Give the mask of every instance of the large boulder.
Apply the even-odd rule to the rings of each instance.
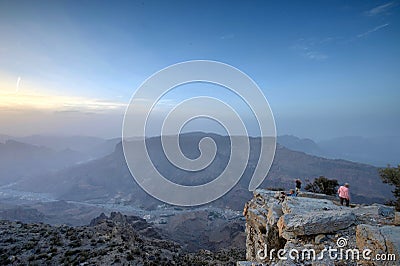
[[[366,249],[370,249],[372,252],[370,256],[372,260],[378,257],[382,258],[384,257],[388,258],[385,265],[395,265],[393,259],[398,260],[400,257],[400,227],[396,226],[376,226],[364,224],[359,224],[356,229],[356,241],[357,247],[361,252]],[[364,264],[373,263],[370,261],[363,261]]]
[[[385,240],[388,255],[389,254],[393,254],[395,255],[397,260],[395,261],[400,261],[400,227],[394,226],[383,226],[380,230]]]
[[[306,214],[286,214],[281,217],[278,222],[279,235],[286,239],[292,239],[298,236],[311,235],[323,234],[328,233],[332,233],[350,226],[355,223],[355,216],[352,212],[344,210],[336,211],[328,210],[330,211],[314,212]]]
[[[336,206],[332,201],[325,199],[310,198],[302,197],[287,197],[285,201],[282,204],[282,210],[284,214],[305,214],[322,212],[332,210],[341,210],[347,207]]]
[[[380,227],[364,224],[362,224],[357,226],[356,231],[356,243],[359,250],[369,249],[374,250],[375,253],[382,253],[386,252],[385,240],[383,236],[380,231]]]

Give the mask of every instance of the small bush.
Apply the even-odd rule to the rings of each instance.
[[[321,177],[315,179],[313,183],[310,183],[306,185],[305,190],[311,192],[316,193],[320,193],[328,195],[336,195],[337,191],[337,188],[339,185],[338,181],[333,179],[329,179],[323,176],[319,176]]]

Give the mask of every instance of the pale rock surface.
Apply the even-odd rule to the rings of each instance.
[[[254,192],[254,197],[246,205],[244,212],[246,219],[246,262],[238,262],[238,265],[312,265],[316,266],[329,265],[368,265],[369,262],[347,259],[331,258],[327,255],[321,256],[326,248],[338,249],[337,240],[345,238],[345,248],[351,249],[372,247],[377,252],[390,252],[399,257],[400,227],[394,225],[399,224],[399,214],[391,207],[375,204],[369,206],[357,205],[353,208],[340,206],[335,197],[306,192],[302,192],[298,197],[287,197],[282,203],[278,200],[279,192],[259,189]],[[288,251],[294,249],[298,251],[311,249],[315,251],[315,259],[297,257],[291,257],[286,254],[286,260],[279,260],[277,251],[281,249]],[[400,265],[398,264],[380,264],[376,262],[370,265]],[[272,256],[268,256],[273,248]],[[265,257],[264,250],[268,253]]]
[[[400,226],[382,226],[382,227],[371,225],[363,224],[357,225],[356,234],[356,243],[359,250],[371,249],[371,258],[375,258],[377,254],[381,255],[382,254],[394,256],[399,262],[400,258]],[[387,261],[387,264],[381,264],[384,265],[395,265],[393,262]],[[368,261],[364,261],[364,264],[368,264]]]

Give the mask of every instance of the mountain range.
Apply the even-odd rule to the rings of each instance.
[[[106,140],[90,139],[90,143],[72,146],[66,141],[61,144],[38,142],[41,138],[24,139],[31,142],[35,141],[36,145],[23,143],[15,140],[6,140],[5,144],[0,144],[0,178],[2,186],[0,190],[0,218],[28,222],[43,222],[53,224],[83,225],[102,212],[110,213],[110,211],[119,210],[146,218],[164,233],[170,239],[179,243],[187,250],[195,251],[204,248],[215,250],[231,247],[243,248],[245,234],[241,214],[245,202],[252,198],[252,192],[248,191],[248,185],[258,160],[260,138],[250,138],[250,157],[246,168],[242,177],[236,186],[221,198],[207,205],[196,208],[179,208],[165,204],[148,195],[135,181],[128,169],[123,152],[122,144],[119,139]],[[377,167],[365,164],[338,159],[329,159],[309,154],[319,152],[320,146],[310,140],[304,140],[287,136],[286,139],[278,138],[279,142],[284,143],[292,150],[278,143],[273,164],[260,188],[289,189],[294,188],[294,178],[300,178],[304,185],[322,175],[332,179],[337,179],[340,183],[349,182],[353,202],[366,203],[382,203],[391,197],[391,188],[380,180]],[[229,137],[205,133],[189,133],[180,135],[180,146],[184,155],[192,159],[199,156],[198,142],[205,137],[212,137],[218,147],[215,159],[206,169],[195,172],[188,172],[174,167],[162,152],[161,139],[157,137],[147,139],[146,143],[151,158],[157,169],[173,182],[188,185],[197,185],[211,181],[223,171],[230,157],[230,144]],[[304,149],[308,153],[294,150]],[[52,147],[37,146],[44,144]],[[18,197],[12,197],[15,192]]]
[[[400,137],[393,136],[383,137],[364,137],[356,136],[340,137],[316,142],[307,138],[300,138],[290,135],[278,136],[278,142],[282,145],[292,150],[304,152],[308,154],[334,159],[341,159],[373,165],[379,167],[385,167],[388,165],[397,166],[400,162]]]
[[[123,202],[146,208],[152,208],[161,203],[147,194],[136,184],[127,167],[122,149],[122,144],[118,143],[111,154],[101,158],[67,168],[54,173],[38,175],[21,180],[15,187],[21,190],[48,193],[52,193],[58,200],[66,200],[108,203]],[[382,202],[391,197],[390,187],[382,182],[378,174],[378,168],[373,166],[339,159],[327,159],[288,149],[278,144],[274,161],[270,171],[261,187],[270,187],[290,189],[294,187],[294,178],[300,178],[305,184],[320,176],[324,176],[331,179],[336,179],[341,183],[348,182],[351,186],[351,191],[354,201],[362,203]],[[217,144],[218,150],[215,160],[207,169],[192,173],[177,168],[170,164],[162,152],[160,138],[156,137],[147,140],[147,146],[152,159],[158,170],[175,182],[187,185],[195,185],[207,182],[218,176],[224,169],[229,158],[229,137],[203,133],[189,133],[181,136],[181,144],[183,152],[190,158],[199,154],[198,145],[199,140],[206,136],[212,137]],[[250,138],[251,154],[247,167],[241,179],[235,187],[223,197],[213,203],[214,206],[227,207],[237,210],[241,209],[243,205],[252,195],[247,188],[258,159],[260,138]]]
[[[12,140],[8,140],[4,143],[0,143],[0,186],[8,183],[17,181],[21,179],[49,172],[56,171],[75,164],[79,162],[87,160],[87,157],[80,153],[70,149],[66,149],[59,152],[43,146],[36,146]]]
[[[0,135],[0,185],[4,185],[10,183],[15,182],[23,178],[28,178],[33,176],[56,171],[67,168],[71,166],[105,156],[111,153],[120,139],[114,139],[106,140],[98,138],[75,136],[77,137],[50,137],[37,135],[23,138],[15,138],[4,135]]]

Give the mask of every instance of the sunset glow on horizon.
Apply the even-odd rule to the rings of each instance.
[[[262,1],[242,2],[206,1],[185,3],[181,2],[125,1],[112,2],[40,1],[0,1],[0,111],[1,134],[36,134],[47,131],[45,126],[41,129],[23,126],[40,120],[39,116],[29,122],[22,112],[43,111],[51,113],[75,112],[74,120],[64,120],[72,125],[65,130],[93,136],[102,132],[87,125],[95,121],[107,128],[113,123],[117,127],[107,135],[120,136],[121,124],[117,124],[114,115],[123,116],[124,110],[136,89],[151,75],[170,65],[191,60],[213,60],[229,64],[248,74],[259,86],[268,99],[276,120],[278,134],[292,134],[306,138],[324,139],[343,136],[377,136],[400,135],[400,126],[395,122],[400,115],[398,104],[400,77],[398,70],[400,66],[399,4],[395,2],[355,1],[315,2],[306,5],[298,2],[266,2]],[[190,94],[183,91],[173,100],[184,99]],[[103,115],[90,120],[86,117],[88,113]],[[21,114],[10,118],[10,112]],[[48,130],[54,131],[48,119]],[[43,126],[49,117],[42,117]]]

